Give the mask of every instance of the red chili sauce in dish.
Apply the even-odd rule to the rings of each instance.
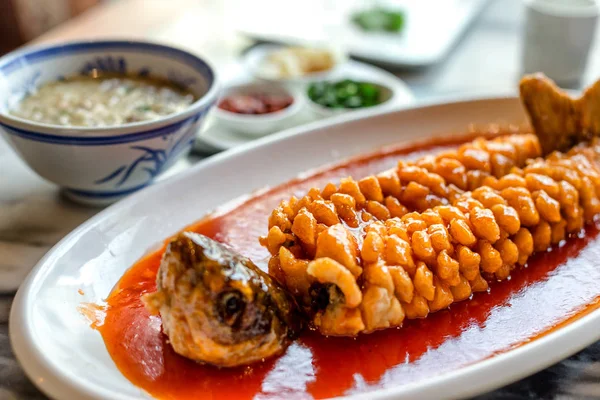
[[[257,94],[233,94],[226,97],[219,102],[218,107],[221,109],[231,112],[241,114],[268,114],[283,110],[291,105],[294,101],[292,97],[287,95],[269,94],[255,93]]]
[[[418,382],[488,358],[536,339],[600,307],[600,269],[596,266],[600,255],[599,228],[590,226],[581,235],[572,238],[548,252],[535,255],[525,268],[514,271],[510,279],[491,284],[489,293],[476,293],[472,299],[453,304],[449,309],[434,313],[421,320],[406,320],[400,329],[388,329],[355,338],[325,337],[308,330],[281,356],[245,367],[221,369],[196,363],[178,355],[173,351],[161,329],[161,317],[151,316],[140,301],[140,295],[155,290],[155,277],[164,248],[143,258],[127,271],[108,298],[104,321],[93,325],[103,336],[107,349],[120,371],[134,384],[160,399],[261,399],[306,397],[323,398]],[[463,137],[413,146],[390,148],[326,169],[252,196],[243,203],[235,202],[227,209],[208,216],[187,228],[227,243],[265,269],[269,254],[258,243],[258,236],[266,233],[268,215],[280,200],[304,193],[310,188],[350,175],[359,178],[394,166],[399,159],[413,158],[454,147],[470,138]]]

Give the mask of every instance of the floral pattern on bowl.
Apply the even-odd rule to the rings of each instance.
[[[112,183],[116,189],[124,185],[137,170],[145,171],[152,180],[164,170],[166,165],[170,165],[177,156],[191,145],[195,139],[195,131],[184,126],[181,130],[184,133],[177,138],[177,134],[161,137],[165,143],[164,147],[151,148],[147,146],[135,145],[130,146],[130,149],[141,152],[140,156],[127,165],[122,165],[110,174],[99,179],[94,183],[99,184]]]

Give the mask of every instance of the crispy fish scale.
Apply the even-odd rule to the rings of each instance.
[[[560,184],[550,176],[554,163],[568,161],[583,154],[594,158],[588,147],[578,147],[566,154],[554,153],[546,160],[542,159],[522,169],[522,176],[531,188],[519,187],[515,190],[487,188],[483,201],[494,199],[493,211],[488,209],[469,192],[465,192],[452,203],[458,206],[436,206],[423,213],[413,212],[402,218],[391,218],[385,221],[369,221],[356,241],[361,244],[356,264],[348,268],[332,259],[357,259],[354,250],[346,256],[335,253],[344,251],[344,241],[336,246],[328,243],[328,258],[316,258],[308,261],[306,279],[328,286],[316,309],[310,297],[313,325],[324,334],[350,336],[401,325],[404,318],[424,318],[430,313],[446,308],[455,302],[469,299],[474,292],[487,290],[489,281],[507,279],[515,268],[524,265],[534,252],[542,252],[563,240],[567,234],[577,234],[585,221],[572,215],[586,215],[588,223],[600,212],[597,201],[598,197],[593,190],[584,195],[587,187],[582,184],[578,190],[571,186],[578,194],[565,196],[561,193]],[[569,170],[582,180],[593,181],[600,177],[599,168],[595,165],[583,170],[572,164]],[[361,268],[365,273],[354,278],[352,272]],[[351,231],[340,223],[336,229]],[[498,182],[498,188],[505,187],[502,178]],[[350,311],[359,309],[361,317]],[[351,320],[343,320],[344,314]]]
[[[408,212],[398,217],[377,218],[359,205],[368,203],[370,198],[385,198],[385,193],[372,177],[354,184],[348,178],[345,182],[346,194],[355,201],[333,202],[333,209],[340,213],[340,222],[307,235],[316,239],[315,257],[301,251],[280,260],[277,254],[273,257],[281,271],[297,271],[294,267],[298,262],[307,263],[302,279],[283,276],[287,288],[298,295],[299,302],[312,318],[313,325],[324,334],[351,336],[401,324],[404,318],[422,318],[455,302],[467,299],[475,292],[489,289],[487,282],[507,279],[515,268],[525,264],[534,251],[543,251],[579,230],[600,212],[600,175],[596,161],[599,148],[595,142],[590,145],[580,145],[565,153],[552,153],[544,159],[538,158],[502,177],[489,180],[489,186],[480,187],[473,192],[467,191],[449,200],[447,205],[434,206],[422,212]],[[343,215],[349,209],[360,218],[359,227],[345,224]],[[415,180],[419,172],[413,168],[408,171]],[[299,286],[288,283],[295,282],[313,282]],[[430,160],[428,167],[434,168],[436,160]],[[330,198],[336,196],[330,186]],[[420,179],[424,185],[429,177]],[[304,233],[308,226],[298,228]],[[366,193],[357,194],[361,187]]]
[[[542,153],[536,136],[529,134],[516,134],[489,140],[478,139],[462,146],[454,151],[447,152],[410,163],[400,162],[397,168],[375,175],[368,176],[358,181],[351,178],[343,178],[338,187],[330,182],[322,191],[314,188],[301,199],[292,198],[288,201],[283,201],[272,213],[269,219],[269,233],[260,241],[275,257],[282,246],[287,247],[292,242],[295,247],[291,251],[306,258],[315,257],[317,234],[340,223],[350,228],[357,228],[368,220],[386,220],[392,217],[402,218],[411,211],[424,211],[436,206],[448,204],[471,186],[480,186],[479,181],[487,177],[496,180],[510,174],[512,167],[524,167],[527,159],[538,156]],[[510,171],[496,165],[498,159],[503,166],[512,165]],[[513,186],[512,179],[506,185]],[[452,181],[462,186],[457,187]]]

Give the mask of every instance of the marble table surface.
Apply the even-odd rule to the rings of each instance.
[[[31,268],[62,237],[100,210],[76,205],[63,198],[57,187],[36,177],[0,138],[0,400],[29,399],[46,399],[26,377],[11,351],[8,335],[8,314],[15,291]],[[417,100],[442,94],[490,91],[514,87],[519,75],[520,39],[523,18],[521,0],[495,0],[483,13],[448,57],[440,65],[422,70],[395,71],[413,91]],[[111,30],[116,34],[173,42],[190,50],[209,49],[218,63],[224,62],[243,45],[248,44],[227,32],[205,36],[195,33],[203,27],[216,28],[204,12],[211,7],[218,10],[222,3],[218,0],[197,2],[189,0],[171,0],[168,4],[185,3],[189,10],[167,15],[174,7],[167,7],[167,2],[144,0],[146,19],[140,18],[135,25],[120,21],[119,17],[127,14],[126,7],[133,9],[141,6],[141,0],[123,0],[118,2],[109,2],[113,10],[85,16],[74,22],[50,32],[40,41],[52,41],[104,36],[106,31],[95,25],[111,23]],[[486,399],[600,399],[600,341],[570,358],[526,379],[480,397]],[[597,37],[586,75],[583,80],[584,84],[595,80],[600,70],[600,38]],[[205,156],[195,153],[182,160],[166,174],[171,175],[199,161]],[[210,38],[218,38],[220,42],[209,42]],[[202,17],[203,25],[197,22]]]

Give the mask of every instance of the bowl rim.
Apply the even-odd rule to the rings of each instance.
[[[119,50],[128,50],[133,53],[140,50],[149,50],[151,55],[155,55],[160,52],[167,53],[200,72],[206,78],[208,85],[206,92],[193,102],[190,106],[183,110],[154,120],[137,122],[128,124],[99,127],[62,126],[35,122],[9,114],[6,110],[0,110],[0,125],[20,133],[26,136],[44,136],[56,134],[68,141],[75,141],[83,133],[84,137],[98,139],[104,137],[113,139],[115,134],[122,135],[151,131],[155,131],[182,121],[209,108],[215,103],[220,86],[216,70],[211,62],[206,59],[181,48],[157,42],[140,40],[118,39],[93,39],[91,40],[79,40],[48,44],[27,46],[9,53],[0,58],[0,69],[18,61],[21,57],[50,54],[48,58],[58,58],[53,53],[77,53],[91,48],[99,52],[110,49]],[[199,67],[209,72],[208,76],[199,70]]]
[[[253,124],[259,124],[279,121],[297,114],[302,108],[304,101],[303,96],[282,84],[272,81],[253,81],[234,85],[223,88],[222,95],[218,100],[213,112],[216,118],[230,122]],[[223,98],[234,93],[238,90],[245,88],[251,88],[256,87],[274,88],[284,92],[293,99],[292,103],[288,106],[278,111],[264,114],[246,114],[236,113],[222,109],[218,106],[218,102]]]

